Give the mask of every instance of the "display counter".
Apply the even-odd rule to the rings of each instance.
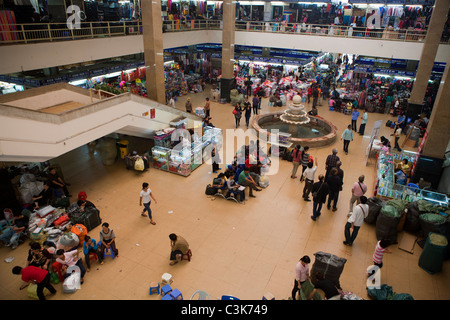
[[[153,166],[155,168],[178,174],[184,176],[188,176],[205,161],[211,157],[212,144],[215,144],[217,152],[222,146],[222,130],[214,127],[205,127],[203,135],[200,139],[195,134],[193,137],[194,141],[189,145],[181,147],[176,146],[172,149],[160,146],[156,146],[152,148]],[[159,141],[167,139],[170,141],[170,135],[159,140]]]
[[[395,183],[394,173],[396,164],[404,159],[408,159],[408,162],[411,164],[415,161],[416,153],[404,150],[400,153],[396,154],[390,154],[383,152],[379,152],[377,163],[377,176],[375,189],[377,197],[388,200],[395,199],[399,199],[411,202],[419,200],[426,200],[436,205],[447,206],[449,200],[445,194],[438,193],[418,188],[414,184],[403,185]]]
[[[190,148],[184,148],[180,150],[176,149],[174,149],[170,150],[169,163],[169,171],[175,173],[185,176],[188,176],[191,172],[191,155]]]
[[[159,169],[168,171],[167,170],[169,169],[168,165],[170,152],[170,149],[162,147],[156,146],[152,148],[153,167]]]

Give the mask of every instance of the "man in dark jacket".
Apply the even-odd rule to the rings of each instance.
[[[321,212],[322,204],[326,202],[326,198],[329,192],[327,183],[324,182],[324,177],[323,173],[318,176],[319,181],[313,184],[312,192],[313,196],[313,214],[311,217],[312,220],[316,221],[316,218],[320,216]]]
[[[340,177],[337,174],[338,172],[336,168],[333,168],[327,181],[327,182],[329,189],[329,193],[327,205],[327,209],[331,209],[331,202],[333,199],[333,207],[332,211],[336,211],[337,209],[336,207],[337,205],[339,193],[342,185],[342,181]]]

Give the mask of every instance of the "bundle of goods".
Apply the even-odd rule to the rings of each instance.
[[[101,224],[101,219],[99,214],[99,210],[90,202],[86,201],[86,206],[85,204],[84,210],[76,203],[72,203],[66,211],[70,219],[73,224],[80,224],[84,225],[87,229],[87,231],[91,231],[94,228]]]
[[[44,183],[41,181],[30,181],[28,180],[20,184],[19,190],[23,203],[27,204],[28,203],[32,203],[33,201],[32,197],[40,194],[40,193],[44,188]]]
[[[397,229],[400,219],[400,215],[396,207],[387,204],[382,207],[378,216],[376,223],[376,236],[379,241],[383,239],[388,240],[392,243],[397,243]]]
[[[376,224],[376,221],[380,211],[383,205],[383,201],[380,199],[376,197],[372,197],[367,200],[367,203],[369,207],[369,211],[367,216],[364,220],[366,223],[371,224]]]
[[[237,103],[241,104],[244,100],[244,96],[237,91],[237,89],[232,89],[230,92],[230,102],[234,107]]]
[[[400,218],[399,222],[397,226],[397,231],[402,231],[405,223],[406,217],[406,209],[409,203],[405,200],[399,199],[394,199],[386,202],[386,205],[390,205],[396,208],[398,212]]]
[[[367,291],[369,296],[377,300],[414,300],[412,296],[408,294],[404,293],[402,293],[398,294],[393,291],[392,287],[387,285],[388,284],[382,284],[381,286],[377,287],[367,287]]]
[[[84,241],[84,239],[87,234],[87,229],[84,225],[80,224],[75,224],[77,225],[72,226],[71,231],[73,233],[79,238],[79,244],[81,245]]]
[[[419,266],[429,273],[433,274],[441,271],[443,262],[445,260],[448,243],[447,239],[444,235],[436,233],[430,232],[428,235],[424,248],[419,259]]]
[[[316,272],[321,272],[324,278],[332,281],[337,288],[341,288],[339,280],[341,274],[344,268],[344,266],[347,260],[332,254],[319,251],[314,254],[315,258],[315,261],[311,269],[311,280],[314,285],[316,285],[318,281],[316,277]]]
[[[124,157],[124,160],[126,167],[127,170],[133,169],[137,171],[144,171],[144,170],[149,168],[149,160],[147,156],[143,155],[144,156],[138,155],[135,151],[131,154],[129,154]]]
[[[67,269],[67,274],[71,274],[64,280],[63,285],[63,292],[66,293],[73,293],[80,288],[81,280],[81,271],[79,267],[75,265],[76,266],[72,266]]]
[[[79,239],[77,235],[71,232],[65,232],[59,239],[57,243],[57,249],[64,249],[65,251],[69,251],[74,248],[78,247],[79,243],[80,243]]]
[[[446,218],[443,216],[439,214],[431,213],[420,214],[419,219],[422,236],[427,237],[430,232],[438,233],[440,234],[444,234],[446,233],[447,225],[446,227],[447,222]]]

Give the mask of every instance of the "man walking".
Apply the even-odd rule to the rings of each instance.
[[[309,162],[307,166],[308,168],[303,172],[302,176],[302,180],[306,181],[305,182],[305,185],[303,191],[303,199],[306,201],[311,201],[309,198],[309,194],[312,190],[313,185],[314,183],[314,179],[315,173],[317,169],[317,157],[316,159],[316,165],[315,167],[313,162]]]
[[[352,212],[355,201],[356,201],[358,205],[360,202],[360,197],[365,195],[367,191],[367,186],[368,185],[364,184],[364,180],[365,176],[361,175],[358,179],[358,181],[353,184],[352,191],[352,195],[350,201],[350,213]]]
[[[337,175],[337,169],[333,168],[331,171],[330,175],[327,182],[329,189],[329,193],[327,205],[327,209],[331,209],[331,203],[333,200],[333,207],[332,211],[336,211],[337,209],[337,204],[340,190],[342,186],[342,182],[341,178]]]
[[[319,180],[318,182],[314,183],[312,190],[313,200],[313,214],[310,218],[314,221],[316,221],[316,218],[320,216],[321,214],[321,210],[323,203],[325,203],[329,191],[328,186],[326,182],[324,182],[325,177],[321,174],[320,174],[318,178]]]
[[[398,142],[401,136],[402,130],[402,128],[401,127],[397,125],[394,130],[394,133],[390,136],[394,136],[395,140],[395,147],[393,148],[397,149],[398,152],[401,152],[402,150],[399,145]]]
[[[332,154],[328,155],[325,163],[326,167],[325,182],[327,181],[329,175],[332,168],[335,167],[336,167],[337,162],[341,159],[337,156],[338,151],[335,147],[334,149],[333,147]]]
[[[348,154],[348,148],[350,141],[353,141],[353,135],[352,126],[348,124],[348,128],[343,132],[341,136],[341,140],[345,140],[344,141],[343,149],[346,154]]]
[[[352,130],[357,131],[357,120],[360,114],[359,115],[359,111],[358,111],[354,108],[352,108]]]
[[[346,223],[344,232],[345,236],[345,240],[342,242],[346,245],[351,246],[356,238],[360,228],[368,214],[369,206],[366,204],[368,199],[364,196],[360,196],[360,205],[356,206],[354,210],[348,219],[347,223]],[[350,235],[350,229],[352,229],[352,233]]]

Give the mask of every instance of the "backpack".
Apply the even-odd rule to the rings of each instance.
[[[206,187],[205,194],[208,195],[215,195],[216,193],[216,191],[214,187],[212,187],[209,183]]]

